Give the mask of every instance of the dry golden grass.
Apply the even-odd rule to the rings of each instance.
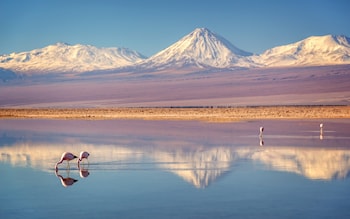
[[[87,108],[79,108],[55,109],[51,108],[43,109],[8,109],[0,108],[0,119],[72,119],[95,120],[126,119],[159,120],[196,120],[218,122],[227,122],[245,120],[272,119],[315,119],[319,118],[328,119],[350,118],[350,106],[270,106],[268,107],[239,107],[217,108]]]

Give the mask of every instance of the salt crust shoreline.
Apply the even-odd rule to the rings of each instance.
[[[99,120],[133,119],[134,120],[195,120],[213,122],[229,122],[247,120],[274,119],[350,119],[350,106],[257,106],[255,107],[189,107],[145,108],[141,107],[135,108],[39,108],[35,109],[31,108],[0,108],[0,119],[58,119]]]

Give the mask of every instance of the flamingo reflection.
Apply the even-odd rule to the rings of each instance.
[[[68,171],[67,177],[64,177],[61,175],[57,173],[59,172],[55,171],[55,175],[60,179],[62,186],[67,187],[72,185],[76,182],[79,181],[73,178],[69,177],[69,173]]]
[[[84,168],[82,165],[79,169],[79,173],[81,178],[85,178],[89,176],[90,174],[89,170],[87,169],[89,168]]]
[[[70,168],[69,161],[74,159],[78,157],[73,154],[69,152],[64,152],[61,157],[61,159],[57,162],[55,166],[56,172],[58,171],[58,165],[62,163],[65,159],[67,162],[68,169]]]
[[[264,146],[264,141],[262,136],[259,136],[259,144],[260,146]]]

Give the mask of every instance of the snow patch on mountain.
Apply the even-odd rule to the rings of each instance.
[[[42,73],[64,72],[77,73],[98,70],[104,70],[111,69],[133,64],[141,61],[146,58],[138,52],[125,48],[99,48],[89,45],[71,45],[64,43],[57,43],[40,49],[36,49],[28,52],[14,53],[7,55],[0,55],[0,67],[6,69],[10,69],[13,71],[21,73],[44,74]]]

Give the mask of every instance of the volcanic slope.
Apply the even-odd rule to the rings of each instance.
[[[248,57],[253,54],[240,49],[231,44],[229,41],[205,28],[198,28],[167,48],[161,51],[142,62],[137,64],[137,69],[160,70],[170,68],[189,68],[193,67],[200,68],[220,68],[243,67],[251,67],[256,65],[250,61]]]

